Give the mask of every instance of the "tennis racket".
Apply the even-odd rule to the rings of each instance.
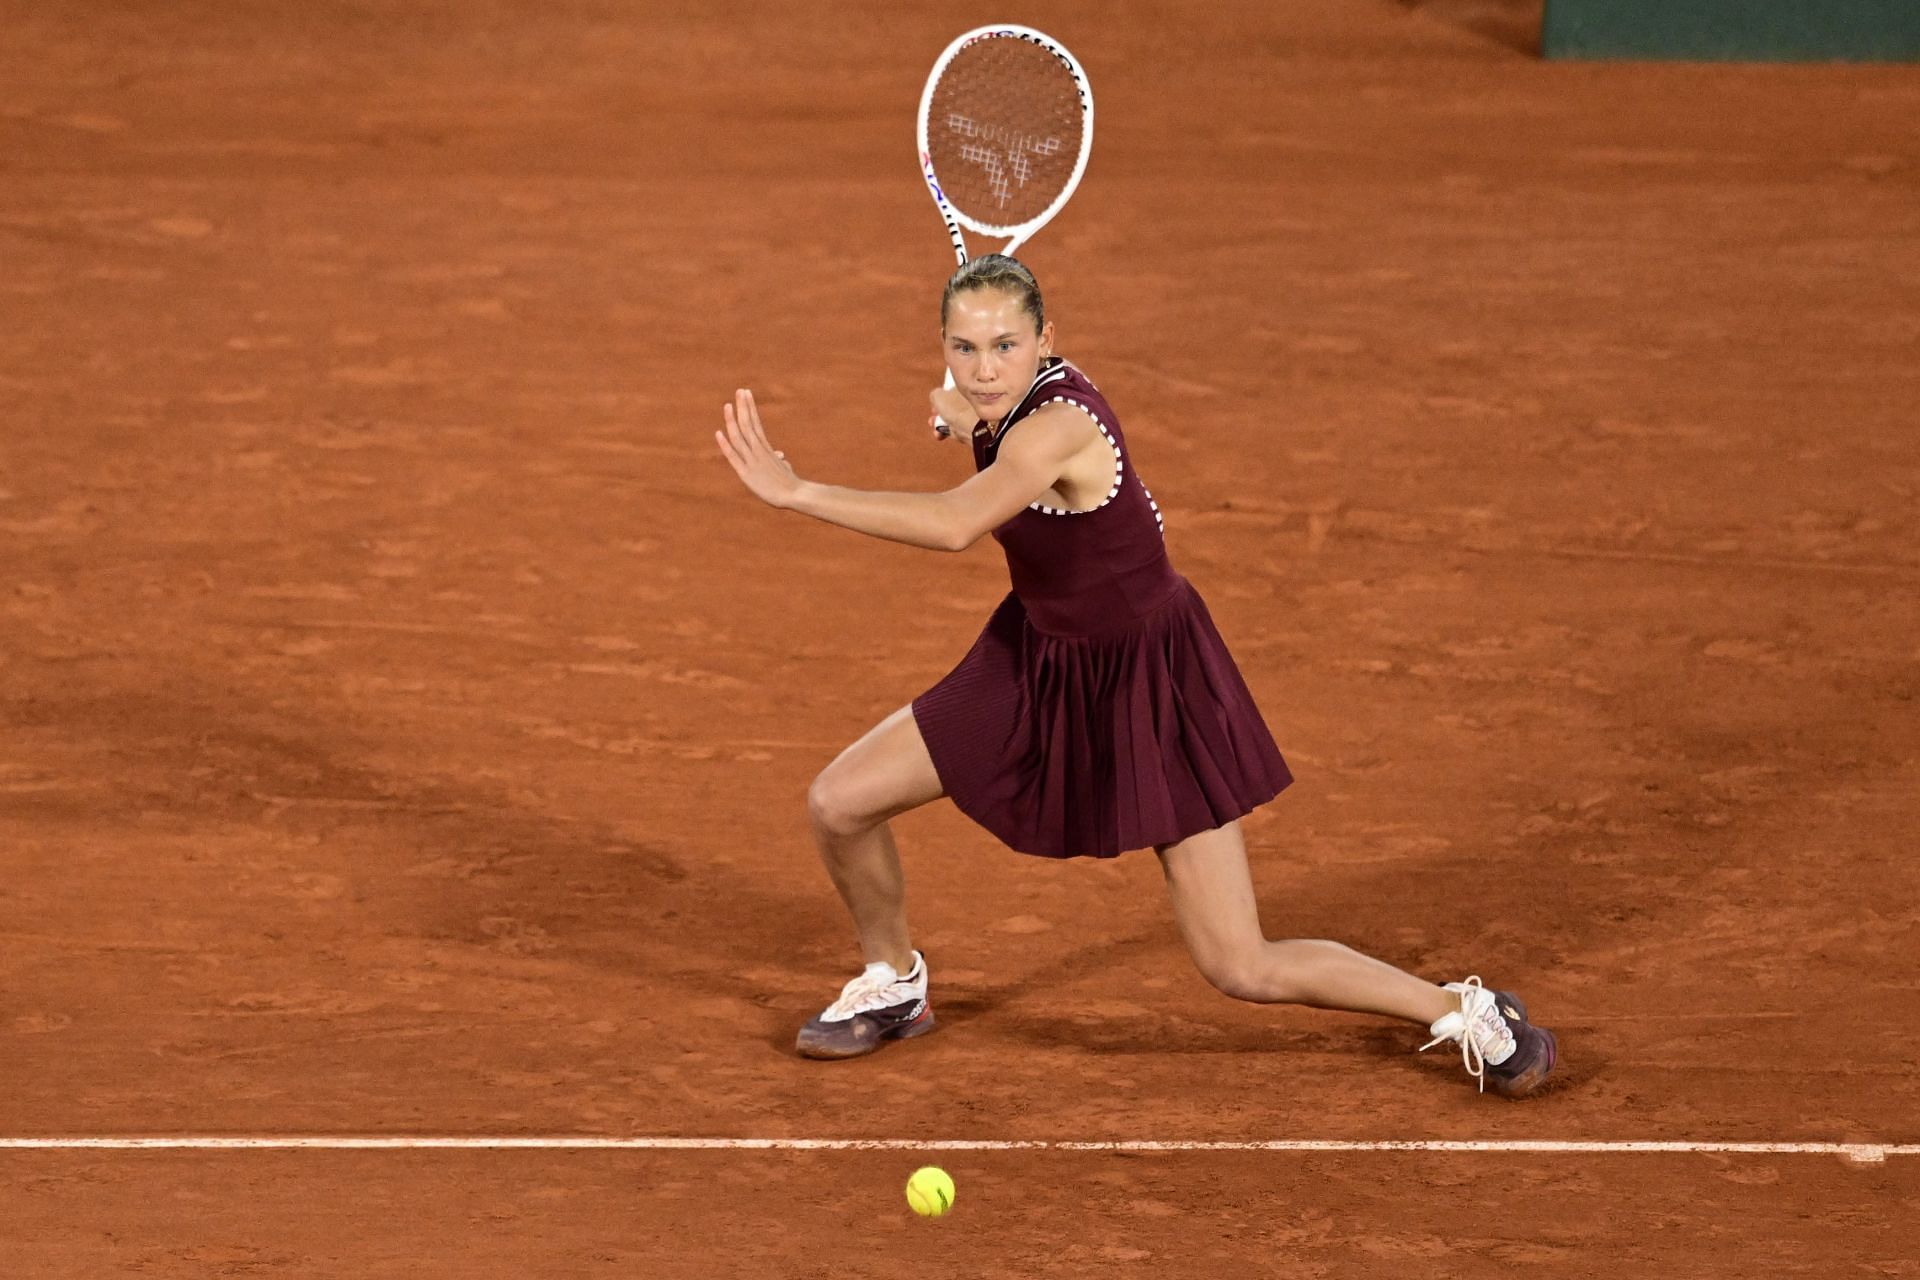
[[[982,236],[1007,238],[1000,252],[1009,255],[1056,215],[1077,188],[1089,157],[1093,133],[1093,101],[1089,81],[1075,58],[1058,42],[1033,28],[999,23],[966,32],[951,43],[934,64],[920,102],[917,135],[922,174],[949,233],[959,266],[970,260],[962,228]],[[938,432],[949,435],[947,424],[935,418]],[[953,386],[950,370],[944,385]]]

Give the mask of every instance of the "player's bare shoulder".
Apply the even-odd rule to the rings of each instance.
[[[1069,510],[1091,510],[1109,489],[1118,464],[1116,448],[1083,405],[1065,399],[1052,401],[1032,411],[1008,439],[1016,441],[1023,432],[1030,432],[1022,459],[1044,467],[1051,477],[1047,490],[1039,500],[1048,506]]]
[[[1001,458],[1045,458],[1060,464],[1067,464],[1090,444],[1101,439],[1097,429],[1087,414],[1072,401],[1058,400],[1042,404],[1025,414],[1012,430],[1006,432],[999,451]]]

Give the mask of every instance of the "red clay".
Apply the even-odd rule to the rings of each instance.
[[[1202,590],[1300,781],[1246,824],[1269,929],[1345,940],[1423,974],[1514,987],[1560,1036],[1563,1081],[1525,1104],[1484,1097],[1410,1026],[1221,999],[1184,960],[1150,854],[1056,865],[1006,852],[946,807],[898,823],[942,1032],[853,1064],[801,1062],[791,1040],[859,960],[802,825],[806,781],[846,742],[950,668],[1005,587],[995,550],[939,558],[776,515],[747,499],[710,442],[723,398],[747,384],[802,474],[873,487],[941,487],[968,465],[924,429],[946,241],[912,166],[912,112],[930,59],[971,18],[895,6],[642,12],[608,5],[67,7],[11,16],[0,54],[0,869],[0,1134],[447,1132],[946,1138],[1660,1138],[1914,1141],[1920,1134],[1912,832],[1920,805],[1920,453],[1911,428],[1920,393],[1920,81],[1909,67],[1549,66],[1513,48],[1514,9],[1297,2],[1167,24],[1136,8],[1059,3],[1019,16],[1069,42],[1094,78],[1100,131],[1081,191],[1029,250],[1069,354],[1109,393],[1166,519],[1175,562]],[[1393,1274],[1525,1262],[1529,1276],[1909,1274],[1920,1193],[1910,1161],[1855,1168],[1822,1158],[991,1155],[955,1157],[956,1216],[922,1224],[898,1197],[916,1155],[183,1154],[13,1151],[0,1156],[23,1275],[679,1275]]]

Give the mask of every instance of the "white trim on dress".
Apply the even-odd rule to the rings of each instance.
[[[1113,484],[1104,499],[1093,508],[1081,510],[1058,509],[1047,506],[1038,501],[1029,504],[1029,509],[1048,515],[1057,516],[1086,515],[1104,508],[1120,493],[1124,479],[1124,455],[1120,446],[1107,426],[1091,408],[1078,400],[1062,395],[1058,395],[1042,402],[1046,404],[1055,403],[1066,403],[1086,414],[1092,421],[1114,452],[1115,464]]]
[[[1093,508],[1081,510],[1060,509],[1049,507],[1037,501],[1028,505],[1030,509],[1045,515],[1058,516],[1088,515],[1105,507],[1119,495],[1124,483],[1124,453],[1119,443],[1092,409],[1080,401],[1064,396],[1055,396],[1044,403],[1064,402],[1085,413],[1094,423],[1113,450],[1115,457],[1115,471],[1113,484],[1105,498]],[[1157,528],[1164,538],[1164,518],[1155,500],[1142,481],[1141,488],[1155,517]]]
[[[1125,461],[1123,449],[1108,427],[1092,409],[1080,400],[1064,395],[1055,395],[1041,404],[1068,403],[1088,416],[1113,450],[1115,458],[1114,481],[1108,493],[1094,508],[1082,510],[1052,508],[1038,501],[1029,504],[1029,509],[1048,516],[1070,516],[1091,514],[1110,504],[1119,494],[1124,485]],[[1018,412],[1039,388],[1047,384],[1067,377],[1076,367],[1062,357],[1060,363],[1037,374],[1028,391],[1014,411]],[[1164,538],[1164,516],[1150,492],[1142,482],[1141,487],[1156,521],[1156,526]],[[1092,387],[1091,380],[1082,378]]]

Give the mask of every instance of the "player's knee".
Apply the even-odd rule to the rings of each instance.
[[[1258,948],[1253,946],[1219,945],[1197,949],[1194,954],[1195,963],[1208,982],[1224,995],[1234,999],[1260,1003],[1284,1002],[1288,997],[1277,986],[1271,967],[1264,964]]]
[[[872,825],[871,819],[856,802],[852,790],[831,770],[826,770],[816,777],[809,788],[807,800],[810,820],[817,829],[829,835],[844,837],[858,835]]]

